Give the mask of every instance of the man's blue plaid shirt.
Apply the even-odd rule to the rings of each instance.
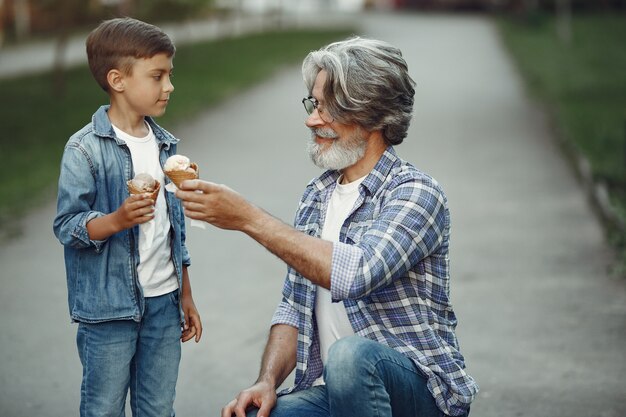
[[[339,242],[333,248],[330,292],[334,301],[343,301],[350,321],[356,334],[382,343],[411,358],[428,379],[428,386],[440,409],[450,416],[465,413],[478,390],[477,384],[465,371],[464,357],[460,354],[454,330],[457,322],[449,297],[449,238],[450,222],[446,197],[435,180],[399,158],[390,146],[359,188],[360,195],[353,210],[341,229]],[[283,290],[283,297],[272,319],[272,324],[287,324],[299,328],[295,386],[282,393],[308,388],[323,371],[314,313],[316,286],[289,267]],[[326,208],[340,173],[329,170],[307,186],[296,214],[295,227],[302,232],[319,238],[324,222]]]

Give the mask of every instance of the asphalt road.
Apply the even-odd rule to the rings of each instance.
[[[474,417],[623,417],[626,413],[626,283],[608,274],[612,254],[583,191],[560,152],[542,110],[526,95],[520,77],[500,44],[493,24],[479,16],[361,15],[363,34],[389,41],[402,49],[417,85],[415,116],[406,142],[396,148],[399,154],[439,180],[448,194],[452,216],[452,298],[459,321],[458,334],[469,371],[482,387],[471,412]],[[8,417],[56,417],[77,415],[81,371],[74,340],[76,327],[68,319],[62,249],[50,231],[55,209],[52,201],[25,219],[22,234],[0,245],[1,282],[0,303],[0,415]],[[192,257],[191,277],[195,300],[203,316],[205,331],[201,344],[184,344],[176,404],[179,417],[218,416],[222,405],[255,379],[272,312],[279,300],[285,268],[278,259],[241,234],[213,229],[190,228],[188,242]],[[200,164],[202,178],[229,185],[286,222],[290,223],[304,185],[319,172],[309,161],[305,151],[306,130],[300,100],[306,93],[297,66],[284,68],[267,81],[178,126],[165,126],[182,139],[179,150]]]

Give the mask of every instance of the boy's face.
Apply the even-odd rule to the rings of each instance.
[[[123,75],[124,81],[124,90],[122,94],[129,110],[134,112],[138,115],[155,117],[163,115],[174,87],[171,82],[171,78],[173,69],[173,57],[168,57],[166,54],[162,53],[149,58],[137,59],[133,65],[131,73]]]

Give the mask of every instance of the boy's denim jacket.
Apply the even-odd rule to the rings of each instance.
[[[101,106],[92,118],[92,122],[73,135],[66,144],[62,159],[58,190],[57,212],[53,227],[56,236],[64,246],[70,317],[74,321],[94,323],[113,320],[141,320],[144,309],[144,300],[137,273],[139,258],[138,243],[139,227],[135,226],[117,233],[102,241],[90,240],[86,226],[91,219],[111,213],[118,209],[129,195],[126,182],[134,176],[130,151],[123,141],[116,138],[107,114],[109,106]],[[183,210],[179,200],[171,192],[165,192],[170,222],[171,254],[179,284],[179,292],[182,287],[182,267],[190,265],[190,257],[185,244],[186,237]],[[160,127],[150,117],[145,118],[151,126],[157,141],[161,167],[168,157],[176,153],[177,139]]]

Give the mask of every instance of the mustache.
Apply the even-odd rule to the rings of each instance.
[[[329,128],[311,128],[311,134],[312,136],[316,136],[324,138],[328,138],[335,139],[339,137],[339,135],[333,130]]]

